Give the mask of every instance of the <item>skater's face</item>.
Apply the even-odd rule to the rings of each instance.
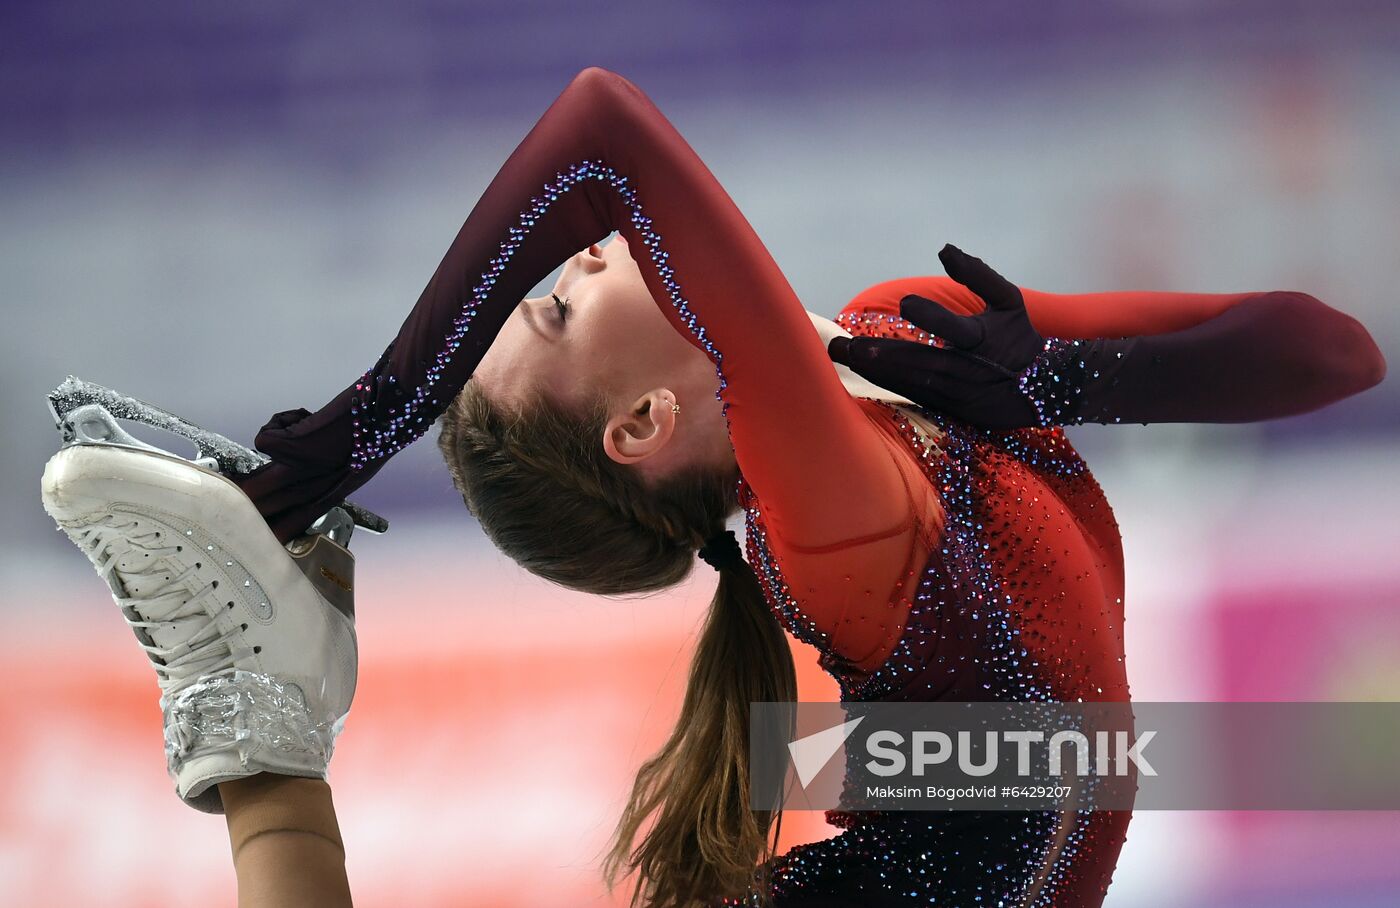
[[[577,253],[568,260],[550,294],[525,299],[513,311],[471,378],[496,405],[514,410],[531,391],[539,391],[562,407],[578,410],[601,391],[611,415],[601,442],[612,460],[637,466],[646,475],[663,475],[691,463],[733,464],[733,455],[716,392],[719,383],[711,360],[672,327],[655,304],[624,239],[618,236]]]

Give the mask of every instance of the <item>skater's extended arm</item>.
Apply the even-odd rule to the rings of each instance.
[[[282,539],[296,532],[372,476],[391,455],[424,433],[463,386],[509,315],[531,288],[567,258],[616,230],[623,235],[659,308],[680,334],[705,351],[722,375],[731,438],[743,475],[776,517],[773,529],[803,543],[827,544],[904,524],[909,508],[897,474],[871,427],[841,385],[796,295],[746,219],[686,141],[641,91],[619,75],[591,67],[578,75],[517,147],[477,203],[397,336],[370,372],[314,415],[302,410],[282,413],[257,436],[256,443],[274,462],[241,482]],[[861,476],[865,489],[816,495],[792,474],[797,463],[804,474]],[[773,338],[788,338],[782,362],[773,362]]]
[[[1094,422],[1240,422],[1288,416],[1316,409],[1377,384],[1385,373],[1385,360],[1361,323],[1305,293],[1282,291],[1208,294],[1155,292],[1056,294],[1016,287],[978,260],[950,247],[940,254],[952,277],[924,277],[885,282],[862,293],[846,309],[852,313],[867,310],[897,315],[943,339],[946,350],[901,341],[860,339],[837,345],[832,354],[869,379],[967,421],[995,428]]]
[[[328,783],[318,780],[262,774],[220,785],[238,884],[239,908],[298,908],[310,905],[338,908],[352,904],[345,866],[345,855]]]
[[[293,534],[371,477],[391,455],[427,431],[464,385],[509,315],[531,288],[564,260],[615,230],[621,234],[663,316],[715,363],[733,449],[745,480],[763,504],[770,545],[792,587],[814,591],[813,620],[821,634],[836,626],[898,628],[899,621],[863,621],[860,614],[839,618],[849,602],[888,601],[869,592],[890,590],[915,559],[914,510],[899,466],[871,421],[843,387],[794,291],[741,212],[689,145],[641,91],[617,74],[589,68],[575,78],[508,159],[470,214],[398,335],[371,371],[314,415],[303,410],[281,413],[256,438],[257,447],[274,458],[272,464],[239,481],[281,539]],[[832,548],[859,544],[859,551],[832,567]],[[852,642],[850,653],[866,653],[865,642]]]

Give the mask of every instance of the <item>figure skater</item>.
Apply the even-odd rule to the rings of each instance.
[[[344,498],[439,420],[439,445],[467,505],[496,546],[532,573],[572,589],[612,595],[665,589],[690,574],[697,554],[720,575],[674,732],[640,770],[604,867],[609,883],[634,878],[634,903],[649,906],[1099,905],[1130,820],[1127,811],[881,813],[832,810],[839,835],[773,855],[776,810],[751,810],[747,770],[748,703],[795,699],[794,667],[783,630],[814,646],[847,701],[1126,701],[1122,547],[1110,505],[1060,426],[1079,422],[1246,421],[1304,413],[1378,383],[1385,362],[1357,321],[1300,292],[1052,294],[1018,287],[951,245],[939,254],[948,277],[914,277],[871,286],[830,322],[808,314],[739,210],[681,136],[638,89],[618,75],[592,67],[577,76],[514,151],[476,205],[395,339],[367,372],[321,409],[278,412],[255,439],[267,463],[224,473],[84,433],[73,414],[92,398],[76,392],[57,409],[71,440],[45,470],[45,505],[106,577],[162,680],[169,765],[182,799],[227,816],[243,905],[350,903],[325,768],[356,677]],[[562,262],[562,273],[547,295],[525,295]],[[743,550],[726,522],[743,514]]]

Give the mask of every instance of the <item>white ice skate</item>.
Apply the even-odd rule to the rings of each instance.
[[[153,664],[160,684],[168,767],[180,797],[202,811],[221,812],[216,783],[264,772],[324,778],[335,739],[354,694],[358,660],[353,620],[353,558],[346,547],[355,522],[381,532],[387,526],[381,518],[348,504],[333,509],[302,536],[283,547],[243,491],[219,471],[248,471],[265,460],[264,456],[134,399],[70,378],[49,397],[65,445],[46,464],[42,484],[43,507],[95,566]],[[194,441],[200,455],[194,462],[134,439],[117,424],[118,417],[173,432]]]

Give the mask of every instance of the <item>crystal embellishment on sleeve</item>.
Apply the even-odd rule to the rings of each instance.
[[[393,375],[385,376],[379,372],[388,361],[388,352],[355,384],[356,395],[352,401],[352,438],[351,469],[358,470],[394,454],[428,431],[440,407],[439,384],[479,310],[484,305],[526,237],[556,200],[588,180],[603,182],[620,196],[649,253],[656,272],[684,324],[715,363],[719,378],[719,393],[728,386],[721,370],[722,356],[684,298],[659,234],[654,228],[627,177],[599,161],[584,160],[559,173],[525,209],[472,291],[472,296],[453,319],[452,328],[428,369],[425,382],[400,403],[403,394]],[[385,397],[385,386],[393,389]]]
[[[1031,403],[1042,427],[1072,425],[1083,422],[1076,412],[1083,389],[1087,367],[1083,355],[1083,341],[1050,337],[1046,339],[1042,350],[1018,376],[1018,385],[1021,392]]]

